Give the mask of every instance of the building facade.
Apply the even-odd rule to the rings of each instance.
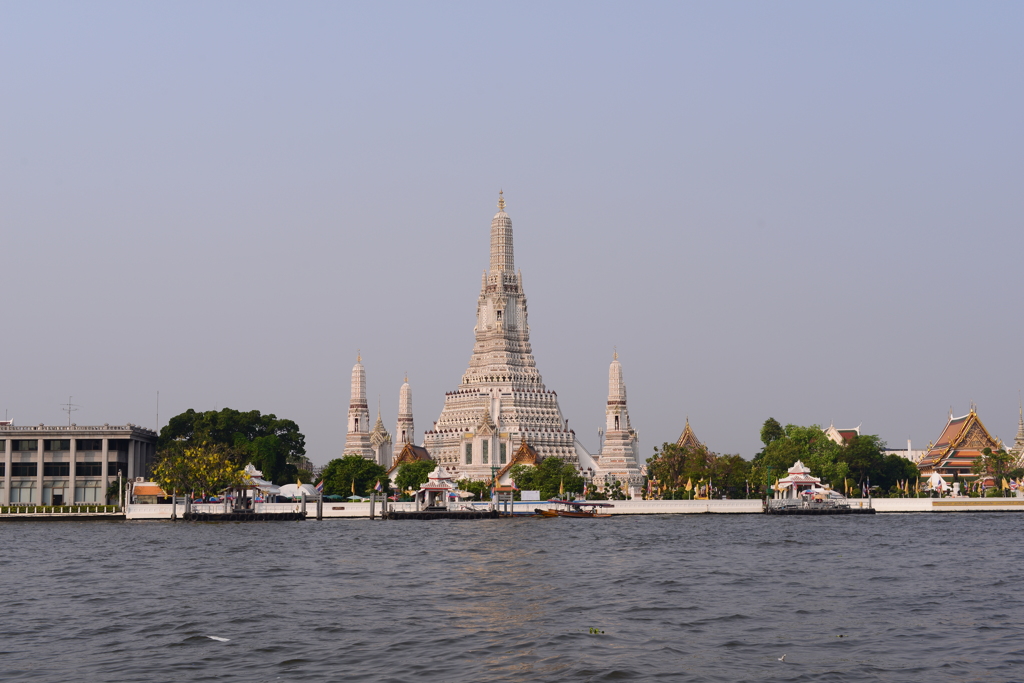
[[[118,474],[129,479],[146,476],[149,465],[155,457],[157,435],[155,431],[130,424],[119,426],[104,425],[100,426],[17,426],[0,424],[0,451],[3,455],[0,501],[4,504],[16,503],[53,505],[81,503],[104,504],[107,487],[118,479]]]
[[[492,218],[490,236],[490,269],[483,274],[478,302],[474,346],[468,367],[458,388],[446,394],[444,408],[432,429],[425,433],[424,444],[434,460],[451,473],[474,479],[488,479],[509,462],[510,456],[526,441],[540,458],[558,457],[578,465],[575,436],[562,416],[556,394],[545,387],[532,354],[522,273],[515,271],[512,222],[505,210],[504,194],[499,192],[498,213]]]

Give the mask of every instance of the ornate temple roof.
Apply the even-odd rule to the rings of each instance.
[[[687,417],[684,429],[677,441],[675,445],[682,447],[692,449],[697,449],[702,447],[705,445],[698,440],[690,425]]]
[[[538,465],[538,455],[530,445],[524,441],[516,451],[513,456],[506,465],[501,468],[495,475],[493,481],[498,482],[504,475],[508,473],[513,466],[518,464],[531,465]]]
[[[989,433],[972,406],[971,411],[966,415],[959,417],[950,417],[939,438],[928,450],[917,464],[923,473],[945,470],[949,473],[962,470],[969,470],[985,448],[995,451],[1003,447],[1002,443]]]
[[[403,449],[394,460],[391,467],[386,471],[389,477],[404,463],[420,461],[431,461],[430,455],[426,448],[420,446],[416,446],[411,443],[406,443]]]

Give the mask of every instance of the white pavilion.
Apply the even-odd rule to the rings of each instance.
[[[804,491],[812,490],[821,488],[821,479],[811,475],[808,467],[799,460],[788,469],[788,476],[779,480],[774,487],[775,491],[774,499],[798,499]]]

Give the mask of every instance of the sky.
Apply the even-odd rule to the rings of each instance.
[[[489,225],[503,188],[529,305],[532,346],[539,370],[585,447],[596,450],[614,348],[623,364],[631,417],[645,458],[689,424],[712,451],[754,456],[763,420],[860,428],[898,447],[923,448],[974,402],[987,428],[1008,443],[1016,435],[1024,373],[1021,260],[1024,243],[1024,4],[1011,2],[393,3],[276,2],[7,2],[0,4],[0,288],[2,295],[0,409],[19,424],[66,424],[69,395],[76,424],[161,424],[184,410],[253,409],[296,420],[317,465],[342,455],[352,365],[361,351],[372,406],[394,430],[400,384],[408,372],[418,432],[429,429],[469,363],[481,273],[488,267]]]

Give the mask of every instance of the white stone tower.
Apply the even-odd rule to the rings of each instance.
[[[604,440],[601,452],[597,459],[597,471],[594,479],[603,478],[605,483],[610,483],[616,480],[632,489],[637,489],[642,486],[642,476],[638,463],[639,451],[638,436],[631,426],[628,412],[626,390],[621,364],[616,351],[609,369],[609,390],[606,408],[606,420]]]
[[[415,445],[415,434],[413,418],[411,390],[407,375],[400,391],[400,397],[397,422],[396,424],[394,452],[400,454],[406,444]]]
[[[359,455],[368,459],[374,459],[374,453],[370,439],[369,415],[366,396],[366,384],[365,369],[361,362],[361,355],[357,355],[357,363],[353,366],[351,380],[351,395],[348,416],[348,428],[343,455]]]
[[[512,222],[505,210],[504,193],[499,193],[498,212],[491,221],[490,244],[490,270],[484,274],[478,302],[475,342],[469,365],[458,388],[446,395],[444,408],[433,429],[425,433],[424,444],[433,458],[449,471],[468,478],[484,479],[503,466],[525,440],[541,458],[558,457],[576,464],[578,459],[574,444],[575,438],[562,416],[555,393],[546,389],[536,367],[529,340],[526,297],[523,291],[521,274],[514,270]]]

